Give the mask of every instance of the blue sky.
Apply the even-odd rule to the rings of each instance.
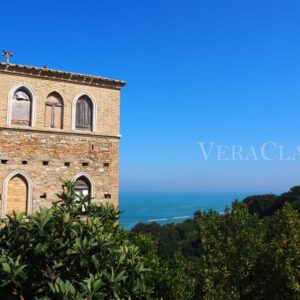
[[[278,160],[218,161],[215,156],[205,161],[199,146],[199,142],[227,145],[241,145],[246,149],[252,145],[257,149],[270,140],[283,145],[292,153],[300,141],[300,1],[226,1],[222,0],[172,1],[90,1],[7,1],[1,3],[0,36],[0,48],[14,51],[13,63],[41,66],[46,64],[51,68],[105,76],[126,80],[128,84],[122,93],[121,108],[122,117],[121,121],[120,176],[121,190],[147,190],[281,192],[293,185],[300,184],[300,156],[294,161],[284,161]]]

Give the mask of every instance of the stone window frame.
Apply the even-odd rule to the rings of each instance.
[[[89,182],[90,186],[90,195],[92,200],[95,199],[95,185],[94,181],[90,175],[84,172],[81,172],[77,174],[72,178],[72,181],[76,182],[80,177],[83,177]]]
[[[75,131],[81,131],[86,133],[89,132],[96,132],[97,122],[97,105],[94,97],[90,94],[86,92],[81,92],[74,97],[72,103],[72,112],[71,129]],[[92,130],[90,131],[76,129],[76,106],[78,99],[82,97],[82,96],[86,96],[91,100],[92,104]]]
[[[16,170],[9,174],[5,179],[3,183],[2,192],[1,208],[0,215],[1,218],[5,218],[6,216],[7,201],[8,191],[8,187],[10,180],[14,177],[19,175],[20,176],[24,179],[27,185],[28,191],[27,199],[27,203],[26,207],[27,207],[26,215],[30,215],[32,212],[32,200],[33,186],[32,181],[28,174],[23,171],[19,170]]]
[[[32,127],[32,128],[36,127],[36,105],[37,99],[34,90],[27,84],[23,82],[15,85],[11,88],[8,94],[7,116],[7,125],[9,126],[24,127],[26,126],[12,124],[11,120],[12,120],[12,100],[16,91],[23,88],[27,90],[30,94],[31,98],[31,121],[29,126],[25,127],[28,128]]]

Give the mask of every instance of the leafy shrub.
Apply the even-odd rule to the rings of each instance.
[[[0,240],[0,299],[145,299],[149,298],[151,291],[145,284],[145,276],[147,272],[138,248],[128,241],[124,232],[117,223],[118,217],[118,212],[113,206],[93,204],[89,197],[76,196],[73,182],[66,182],[63,187],[63,191],[59,196],[60,200],[50,209],[42,209],[25,219],[22,215],[15,214],[1,221]]]
[[[294,209],[300,198],[300,188],[296,187],[279,197],[271,195],[251,198],[244,202],[233,202],[231,209],[227,209],[223,215],[213,211],[205,212],[196,212],[193,220],[188,220],[180,224],[170,224],[162,226],[156,223],[138,225],[129,233],[122,230],[118,224],[119,213],[113,206],[93,204],[89,197],[75,195],[73,182],[65,182],[58,202],[50,209],[42,209],[27,218],[17,214],[0,221],[0,299],[73,299],[78,300],[109,299],[210,300],[231,300],[300,299],[300,214]],[[261,218],[266,211],[268,218]]]

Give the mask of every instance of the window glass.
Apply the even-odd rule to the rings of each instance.
[[[30,126],[31,124],[31,118],[32,100],[30,95],[28,91],[22,89],[18,89],[14,94],[13,98],[11,99],[12,103],[12,107],[11,124],[16,125]]]
[[[86,179],[82,177],[80,177],[80,178],[76,180],[75,187],[75,191],[77,195],[81,195],[81,194],[85,196],[90,195],[90,185]]]
[[[77,100],[76,107],[76,129],[85,130],[92,130],[92,125],[93,111],[92,101],[86,96],[82,96]]]
[[[80,203],[80,201],[79,199],[83,196],[91,196],[91,190],[89,181],[84,177],[81,177],[77,179],[75,185],[75,192],[78,197],[77,201],[76,202]],[[88,206],[88,201],[84,201],[84,203],[81,203],[82,207],[81,208],[83,213],[86,209],[87,204]]]
[[[55,93],[51,93],[47,98],[45,108],[45,127],[55,128],[59,128],[62,129],[63,127],[63,101],[59,94]]]

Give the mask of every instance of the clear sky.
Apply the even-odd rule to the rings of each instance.
[[[215,147],[209,159],[205,160],[199,142],[203,143],[206,151],[211,141],[218,145],[234,145],[240,145],[246,149],[253,146],[258,153],[264,143],[272,141],[285,146],[288,152],[294,153],[300,142],[300,1],[257,0],[247,1],[202,0],[104,1],[95,0],[75,1],[40,0],[16,1],[1,2],[0,35],[0,48],[14,51],[12,62],[64,70],[99,75],[125,80],[129,83],[122,92],[121,113],[120,185],[122,190],[147,190],[281,192],[293,185],[300,184],[300,154],[292,161],[276,159],[218,160]],[[274,144],[268,144],[268,150],[278,152]]]

